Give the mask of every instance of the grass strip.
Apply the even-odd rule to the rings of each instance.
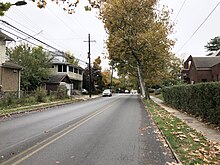
[[[213,142],[209,141],[200,133],[190,127],[185,123],[162,108],[152,101],[146,100],[145,99],[145,103],[148,111],[149,111],[155,122],[163,133],[173,149],[178,156],[180,160],[183,164],[191,165],[200,164],[204,165],[209,164],[220,164],[220,143]]]
[[[34,111],[34,110],[50,108],[50,107],[57,106],[65,104],[77,102],[82,101],[82,99],[77,99],[69,100],[71,99],[67,99],[65,100],[61,100],[53,102],[44,103],[40,103],[27,106],[22,106],[15,108],[8,108],[1,110],[0,111],[0,116],[9,116],[13,114],[16,114],[30,111]]]

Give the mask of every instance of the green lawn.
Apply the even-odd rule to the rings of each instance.
[[[145,100],[147,110],[149,111],[153,118],[155,122],[163,133],[178,156],[182,163],[187,165],[202,164],[220,164],[220,143],[214,143],[207,140],[202,134],[197,132],[179,119],[175,117],[160,107],[152,101]]]

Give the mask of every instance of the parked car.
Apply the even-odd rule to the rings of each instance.
[[[135,95],[137,95],[138,94],[137,90],[133,90],[133,88],[130,92],[130,94]]]
[[[112,93],[110,89],[105,89],[102,94],[103,97],[107,96],[110,97],[112,96]]]
[[[125,90],[125,93],[129,93],[129,90]]]

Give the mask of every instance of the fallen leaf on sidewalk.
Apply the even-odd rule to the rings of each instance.
[[[220,144],[218,144],[213,146],[216,148],[219,152],[220,150]]]
[[[192,139],[196,142],[200,142],[200,140],[198,139]]]
[[[169,163],[171,162],[166,162],[166,164],[164,165],[181,165],[181,163],[177,163],[173,162]]]

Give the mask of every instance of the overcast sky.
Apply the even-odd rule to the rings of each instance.
[[[88,49],[88,42],[83,42],[88,40],[88,35],[90,32],[91,40],[96,42],[91,42],[91,56],[93,61],[97,56],[102,56],[103,65],[107,65],[107,60],[103,59],[105,51],[104,46],[104,40],[106,40],[106,35],[102,21],[97,18],[97,11],[87,12],[84,9],[85,3],[81,0],[80,0],[80,4],[76,9],[76,13],[72,14],[67,14],[69,13],[63,11],[62,7],[59,6],[49,0],[45,9],[39,9],[35,3],[27,0],[28,4],[24,6],[13,6],[6,12],[5,16],[1,18],[6,21],[29,34],[33,35],[37,38],[58,49],[62,51],[69,51],[74,54],[74,56],[85,61],[88,61],[87,57]],[[4,29],[9,29],[1,23],[0,22],[0,26]],[[17,0],[9,0],[13,3]],[[18,41],[19,39],[13,37]],[[30,39],[31,42],[34,41]]]
[[[195,56],[205,56],[207,53],[204,47],[211,39],[217,36],[220,36],[220,21],[219,23],[220,9],[219,0],[161,0],[161,4],[165,4],[169,6],[169,8],[173,8],[172,20],[176,22],[175,29],[175,33],[171,36],[177,40],[176,44],[173,50],[174,53],[177,53],[178,56],[186,58],[190,55]],[[204,20],[210,15],[206,21]],[[213,9],[218,5],[216,9]],[[199,28],[200,24],[202,26]]]
[[[80,0],[80,4],[77,8],[76,13],[71,15],[63,11],[61,7],[49,1],[45,9],[39,9],[33,2],[29,1],[27,5],[23,6],[12,6],[1,19],[6,21],[29,34],[33,35],[37,38],[58,49],[64,51],[69,51],[75,55],[76,57],[86,61],[87,59],[88,43],[83,41],[88,41],[88,33],[91,33],[91,40],[97,41],[91,43],[91,57],[93,59],[100,55],[102,57],[103,65],[107,67],[107,60],[103,59],[104,55],[106,52],[104,42],[106,38],[106,34],[101,21],[97,19],[96,11],[90,12],[85,12],[83,8],[85,4]],[[175,32],[171,37],[177,40],[176,44],[173,50],[179,57],[184,58],[188,57],[189,55],[198,56],[205,56],[207,53],[204,47],[210,39],[219,36],[220,28],[219,17],[220,13],[220,9],[219,5],[205,22],[204,21],[219,2],[219,0],[161,0],[160,5],[166,5],[171,9],[173,9],[172,19],[176,24],[174,32]],[[1,23],[0,22],[0,27],[4,29],[9,29]],[[204,23],[199,30],[196,29],[204,22]],[[196,30],[197,31],[190,40],[189,39]],[[13,3],[17,0],[8,0]],[[17,41],[20,40],[15,37],[12,37]]]

